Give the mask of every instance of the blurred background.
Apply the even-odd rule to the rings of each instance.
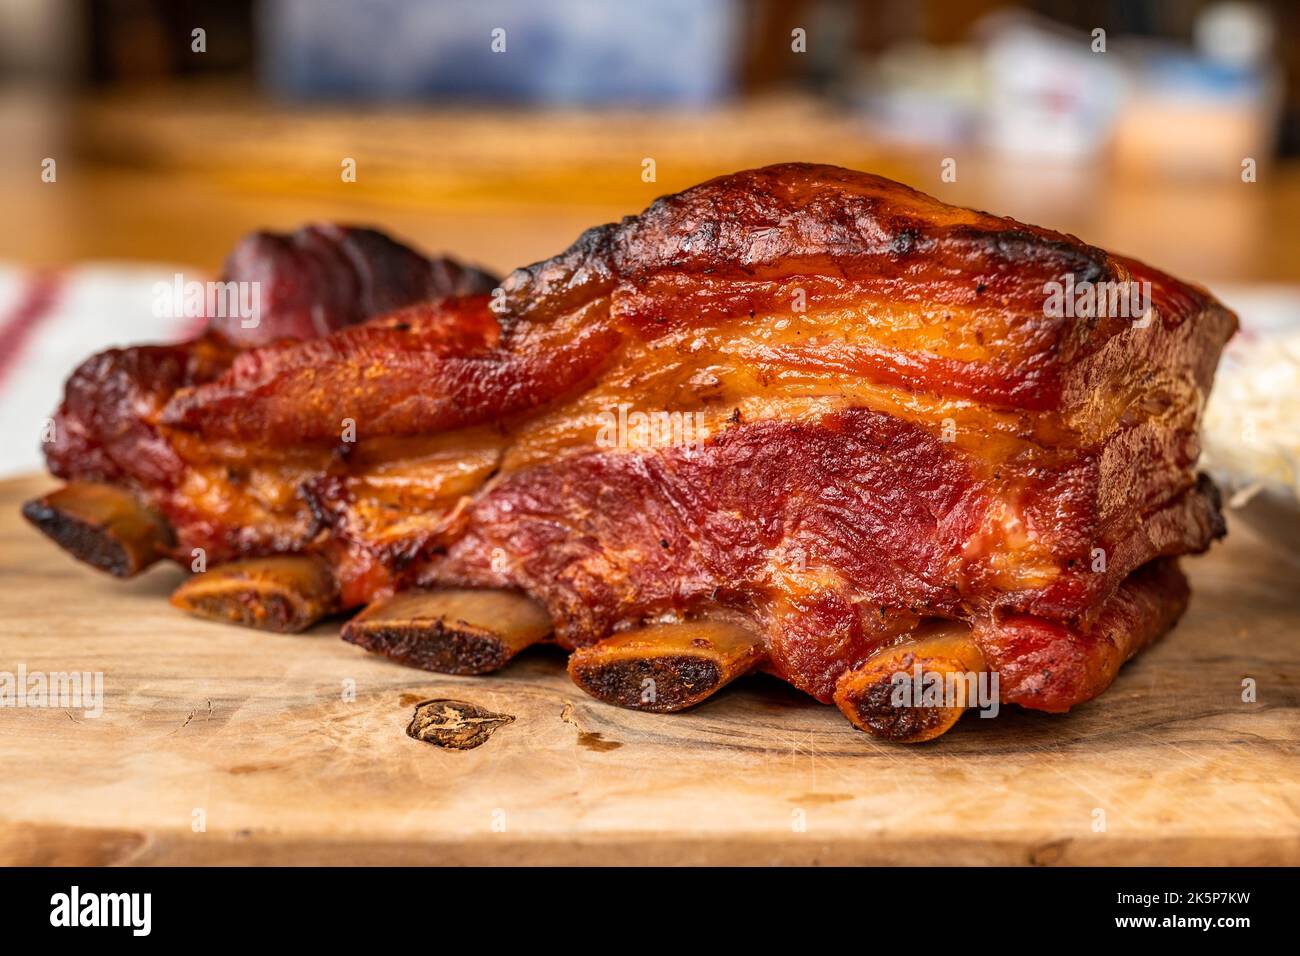
[[[877,172],[948,200],[1058,229],[1209,285],[1261,327],[1297,322],[1300,273],[1300,3],[1151,0],[1000,2],[993,0],[643,0],[632,4],[585,0],[0,0],[0,353],[0,472],[37,467],[35,413],[47,414],[72,363],[104,345],[175,337],[147,312],[152,282],[179,269],[217,272],[226,250],[250,230],[328,219],[376,225],[427,249],[503,271],[559,252],[587,226],[639,211],[655,197],[723,172],[783,160],[824,161]],[[346,159],[355,162],[355,182],[340,175]]]

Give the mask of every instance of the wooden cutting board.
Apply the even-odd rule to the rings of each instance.
[[[102,716],[71,708],[4,708],[0,719],[0,864],[374,863],[501,863],[1300,864],[1300,571],[1242,527],[1206,556],[1186,562],[1195,590],[1190,611],[1175,632],[1128,667],[1107,694],[1063,717],[1007,709],[994,721],[969,716],[935,744],[909,747],[883,745],[852,729],[840,714],[766,677],[746,678],[689,713],[661,716],[615,709],[587,698],[567,681],[558,652],[534,651],[493,677],[454,678],[402,668],[340,642],[337,621],[296,637],[272,635],[190,619],[166,603],[180,571],[161,567],[125,584],[73,562],[21,521],[16,509],[50,482],[35,478],[0,483],[0,672],[102,671]],[[406,736],[416,703],[431,698],[456,699],[512,718],[474,750],[452,751]],[[1257,683],[1257,703],[1242,702],[1242,680]]]

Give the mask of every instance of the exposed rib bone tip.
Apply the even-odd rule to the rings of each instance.
[[[936,739],[954,726],[968,707],[977,703],[970,693],[970,683],[986,670],[984,658],[967,625],[948,621],[923,627],[912,640],[883,649],[858,668],[845,673],[838,682],[833,701],[856,727],[879,739],[897,743],[918,743]],[[920,703],[913,693],[918,673],[924,681],[933,679],[943,691],[942,704]],[[915,693],[925,690],[923,682]]]
[[[706,619],[676,623],[656,624],[618,634],[596,644],[573,651],[567,668],[572,679],[581,689],[600,700],[625,707],[656,712],[673,712],[698,704],[741,675],[755,668],[764,658],[762,642],[752,631],[728,622]]]
[[[344,640],[408,666],[436,672],[460,675],[484,674],[501,668],[523,649],[548,637],[552,629],[549,615],[540,604],[518,593],[501,590],[450,589],[426,591],[405,591],[367,608],[343,627],[342,636]]]
[[[121,578],[131,578],[164,556],[172,541],[171,532],[161,516],[140,504],[132,494],[114,486],[92,482],[75,481],[57,490],[27,502],[21,510],[25,518],[75,558]]]
[[[300,632],[337,609],[336,585],[326,564],[316,557],[292,555],[234,561],[195,575],[182,584],[171,596],[173,605],[197,616],[283,633]]]

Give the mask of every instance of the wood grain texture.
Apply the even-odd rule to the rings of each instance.
[[[0,708],[0,864],[377,863],[501,863],[1300,864],[1300,570],[1238,526],[1209,556],[1186,561],[1195,597],[1177,631],[1127,667],[1107,694],[1063,717],[1007,709],[994,721],[968,715],[940,741],[908,748],[879,744],[851,728],[840,713],[763,676],[743,678],[691,712],[663,716],[614,708],[591,700],[570,684],[554,650],[531,649],[497,675],[452,678],[403,668],[342,643],[335,620],[302,635],[274,635],[188,618],[165,600],[182,573],[164,566],[124,583],[73,563],[18,518],[20,502],[51,487],[45,478],[0,482],[0,671],[103,671],[103,715],[53,708]],[[406,735],[416,704],[431,697],[457,700],[515,718],[473,751],[444,750]],[[1258,703],[1240,700],[1244,677],[1258,681]],[[1105,813],[1106,832],[1094,832],[1095,810]],[[205,830],[194,832],[194,811],[203,811]]]

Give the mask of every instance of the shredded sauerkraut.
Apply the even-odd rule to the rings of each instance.
[[[1286,497],[1300,507],[1300,328],[1282,333],[1234,342],[1219,370],[1203,417],[1203,465],[1228,494],[1229,507],[1240,507],[1262,490]]]

